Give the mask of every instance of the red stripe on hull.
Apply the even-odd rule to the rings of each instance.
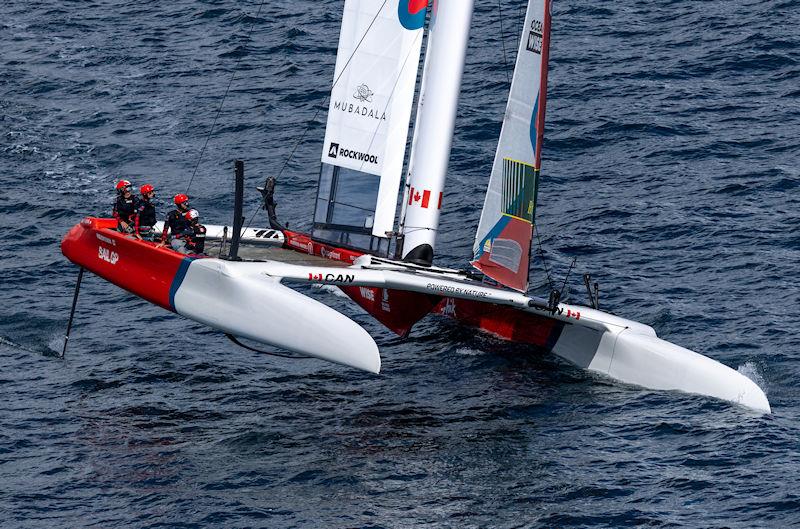
[[[62,253],[73,263],[146,300],[168,310],[173,310],[170,303],[170,288],[181,264],[185,256],[165,248],[156,248],[155,243],[140,241],[115,231],[116,220],[108,219],[86,218],[70,230],[63,239],[61,245]]]
[[[301,233],[284,230],[285,241],[284,246],[288,248],[299,252],[322,257],[328,259],[353,264],[356,259],[364,254],[364,252],[346,249],[323,243],[312,239],[307,235]]]
[[[535,314],[521,311],[511,307],[455,298],[446,298],[436,307],[435,312],[454,318],[467,325],[481,329],[506,340],[533,345],[550,351],[558,339],[564,326],[563,322]]]

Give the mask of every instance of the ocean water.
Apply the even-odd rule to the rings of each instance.
[[[800,525],[800,336],[800,230],[800,38],[800,1],[554,2],[549,96],[538,222],[545,262],[553,282],[563,282],[573,258],[578,260],[568,282],[571,301],[585,302],[580,275],[590,271],[600,283],[602,308],[653,326],[660,336],[728,364],[761,384],[774,412],[765,416],[707,398],[628,387],[434,317],[423,320],[406,341],[395,337],[346,300],[320,289],[307,291],[352,317],[373,333],[382,350],[383,374],[374,376],[317,361],[275,359],[237,348],[219,334],[139,300],[91,275],[85,278],[68,358],[55,358],[66,324],[77,269],[60,255],[62,234],[85,215],[109,213],[117,178],[156,184],[162,201],[185,188],[197,166],[190,194],[207,223],[226,223],[232,206],[232,159],[246,159],[249,189],[279,173],[279,215],[295,228],[309,227],[324,124],[323,102],[332,78],[342,1],[255,2],[177,0],[168,3],[97,0],[34,3],[6,0],[0,8],[0,526],[17,528],[48,527],[786,527]],[[470,249],[497,140],[524,6],[519,0],[477,5],[444,205],[438,263],[463,267]],[[548,283],[541,257],[532,276],[538,288]],[[208,133],[235,72],[213,133]],[[254,212],[258,195],[248,193],[247,208]]]

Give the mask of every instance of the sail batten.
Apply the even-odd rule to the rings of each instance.
[[[527,290],[530,248],[538,191],[546,100],[547,66],[549,52],[550,0],[530,0],[528,6],[505,115],[482,213],[473,248],[474,257],[472,265],[503,285],[523,292]]]
[[[364,182],[372,181],[365,175],[377,175],[377,189],[360,197],[354,197],[346,207],[360,207],[375,212],[359,228],[369,228],[374,236],[385,238],[394,229],[394,220],[419,62],[426,5],[414,6],[407,0],[345,0],[334,79],[329,102],[327,124],[321,159],[325,171],[325,164],[345,170],[339,179],[356,178]],[[331,202],[329,209],[336,206]]]

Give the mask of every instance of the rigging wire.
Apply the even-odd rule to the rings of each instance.
[[[378,10],[356,46],[339,74],[334,81],[331,90],[336,87],[339,81],[357,52],[369,32],[386,4],[388,0],[385,0]],[[289,156],[284,163],[276,178],[277,179],[285,169],[300,144],[316,119],[330,96],[326,96],[321,106],[319,106],[313,118],[310,120],[302,134],[300,139],[294,146]]]
[[[335,79],[331,87],[331,91],[335,88],[366,37],[389,0],[384,0],[359,41],[350,55],[338,76]],[[303,141],[306,135],[323,109],[330,96],[326,96],[322,103],[318,108],[311,120],[307,124],[300,138],[294,145],[289,155],[284,162],[279,172],[275,177],[276,181],[280,177],[293,157],[297,149]],[[261,209],[260,203],[251,216],[245,228],[249,228],[256,215]]]
[[[412,53],[415,47],[413,44],[409,48],[409,50],[404,59],[400,72],[397,76],[387,99],[386,105],[383,107],[384,114],[393,101],[393,97],[396,89],[400,82],[402,74],[410,57],[412,57]],[[378,131],[380,127],[380,122],[376,125],[368,146],[367,152],[369,152],[377,136]],[[414,42],[423,37],[421,32],[417,37]],[[362,161],[362,168],[364,164]],[[418,64],[417,69],[418,71]]]
[[[236,61],[230,80],[220,103],[211,128],[207,136],[204,144],[202,148],[192,175],[186,189],[187,195],[195,177],[210,139],[213,134],[215,127],[222,110],[223,106],[236,75],[239,64],[245,55],[244,51]],[[244,45],[250,40],[250,36],[256,23],[261,10],[266,0],[262,0],[255,15],[245,38]]]
[[[225,335],[230,341],[239,346],[245,349],[259,353],[282,358],[295,359],[307,359],[312,357],[302,355],[283,353],[278,352],[274,351],[268,351],[249,346],[243,343],[236,337],[226,332]]]
[[[566,286],[569,277],[577,261],[577,257],[578,256],[574,257],[572,262],[564,279],[561,289],[559,293],[559,298],[563,297],[563,292]]]
[[[536,234],[537,242],[539,253],[546,275],[550,289],[550,290],[554,290],[553,283],[550,273],[549,268],[546,261],[544,253],[539,230],[537,225],[534,225],[534,233]]]
[[[321,106],[317,110],[313,117],[308,123],[299,140],[295,144],[292,149],[289,156],[286,159],[280,170],[275,178],[277,180],[281,175],[293,157],[295,152],[304,139],[311,127],[315,122],[325,103],[328,99],[327,95]],[[250,227],[257,214],[261,209],[262,205],[260,203],[255,209],[244,229],[246,229]]]
[[[350,56],[346,62],[339,75],[335,80],[333,84],[332,88],[336,86],[341,77],[344,73],[369,32],[377,19],[379,15],[383,10],[388,0],[384,0],[380,8],[377,10],[375,15],[356,46]]]

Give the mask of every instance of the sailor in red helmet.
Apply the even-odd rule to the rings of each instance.
[[[171,245],[173,249],[182,253],[189,253],[185,243],[186,234],[190,227],[190,223],[185,216],[190,210],[189,203],[189,197],[185,194],[177,194],[173,200],[177,208],[169,212],[165,221],[160,243],[157,245],[160,247],[165,245],[168,239],[169,234],[172,234]]]
[[[184,218],[189,222],[189,226],[184,233],[184,239],[187,249],[192,253],[199,254],[203,254],[204,250],[206,232],[206,228],[199,223],[199,214],[197,210],[192,209],[185,213]]]
[[[113,208],[113,215],[118,223],[118,231],[125,233],[134,233],[134,219],[139,200],[133,195],[131,182],[127,180],[120,180],[116,185],[117,196]]]
[[[156,223],[156,210],[153,201],[155,194],[155,189],[151,184],[146,184],[140,187],[141,198],[139,199],[134,218],[134,233],[137,238],[141,239],[154,240],[155,234],[153,227]]]

